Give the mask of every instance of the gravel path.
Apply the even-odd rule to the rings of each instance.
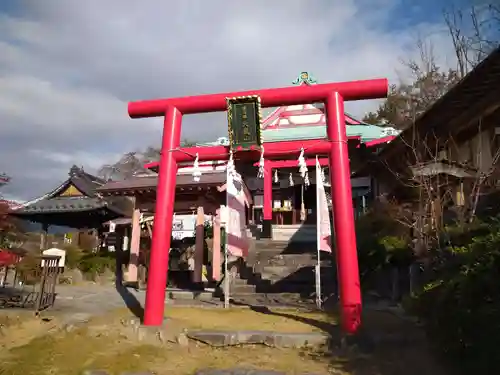
[[[72,286],[60,285],[57,289],[57,298],[53,311],[73,313],[77,312],[95,315],[100,315],[118,308],[122,308],[128,306],[134,308],[144,306],[145,298],[145,291],[138,291],[128,288],[122,288],[118,290],[112,286],[107,286],[92,284],[78,286]],[[234,306],[267,306],[289,308],[308,308],[314,306],[309,302],[300,301],[296,296],[284,294],[278,295],[249,295],[241,297],[234,301]],[[171,299],[167,298],[165,302],[167,305],[180,306],[192,306],[212,308],[218,307],[222,307],[222,302],[217,299],[191,299],[187,298]]]

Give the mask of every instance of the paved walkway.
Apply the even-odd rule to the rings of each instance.
[[[145,298],[145,291],[139,291],[129,288],[123,288],[117,289],[112,286],[107,286],[92,284],[76,286],[61,285],[57,287],[57,299],[52,311],[85,313],[93,315],[99,315],[115,309],[124,307],[135,308],[139,306],[144,306]],[[279,294],[264,295],[250,294],[240,297],[234,301],[233,306],[264,306],[301,308],[312,307],[311,301],[301,301],[296,295],[288,294]],[[194,306],[211,308],[222,307],[223,303],[219,299],[211,298],[205,296],[201,299],[183,298],[166,299],[166,305],[183,306]]]
[[[90,284],[81,286],[58,286],[57,291],[57,299],[52,311],[87,313],[85,314],[98,315],[120,308],[128,307],[132,309],[144,306],[145,300],[145,292],[127,288],[120,288],[118,289],[111,286],[94,285]],[[167,299],[166,304],[185,305],[210,305],[210,302],[187,300],[172,301]]]

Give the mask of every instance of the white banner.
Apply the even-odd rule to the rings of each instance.
[[[317,206],[316,210],[317,214],[317,241],[318,251],[332,252],[331,245],[331,228],[329,210],[328,204],[323,181],[322,178],[321,167],[319,163],[318,159],[316,159],[316,182]]]
[[[249,243],[246,230],[245,209],[246,196],[243,186],[243,181],[240,175],[234,171],[228,171],[227,176],[226,194],[227,196],[227,219],[226,228],[227,248],[228,254],[239,257],[245,257],[248,255]]]

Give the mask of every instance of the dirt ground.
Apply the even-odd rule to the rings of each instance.
[[[325,348],[312,351],[293,349],[279,349],[255,345],[225,348],[215,348],[190,341],[187,347],[171,344],[159,346],[133,340],[123,335],[123,320],[133,317],[124,309],[117,309],[92,319],[88,322],[71,330],[61,328],[66,317],[57,313],[37,319],[30,314],[0,312],[0,374],[12,375],[57,374],[80,374],[87,369],[102,369],[114,374],[125,372],[152,371],[157,374],[191,374],[197,370],[209,368],[251,368],[281,371],[291,374],[411,375],[440,375],[445,374],[430,354],[423,335],[414,325],[392,314],[374,311],[365,313],[365,330],[376,336],[382,334],[389,338],[346,352],[333,348]],[[190,329],[269,330],[284,332],[311,332],[336,330],[336,314],[311,313],[288,310],[271,310],[271,314],[239,308],[228,310],[187,307],[167,308],[168,322],[178,330]],[[390,339],[394,334],[407,339],[402,341]]]

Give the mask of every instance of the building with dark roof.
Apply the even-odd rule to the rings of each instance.
[[[47,194],[16,207],[11,210],[11,215],[32,222],[40,223],[45,227],[54,225],[82,229],[99,228],[104,222],[121,217],[130,217],[133,209],[132,201],[123,197],[104,197],[96,190],[107,182],[86,172],[81,168],[74,166],[69,170],[69,176],[63,183]]]
[[[500,155],[500,48],[497,48],[398,136],[377,153],[366,159],[364,164],[356,172],[360,175],[369,174],[374,177],[374,195],[391,197],[402,202],[412,202],[417,208],[422,200],[426,203],[423,207],[441,207],[431,209],[438,214],[424,212],[429,218],[435,215],[442,215],[441,211],[445,211],[447,215],[456,212],[491,215],[500,212],[499,198],[500,174],[499,162]]]

